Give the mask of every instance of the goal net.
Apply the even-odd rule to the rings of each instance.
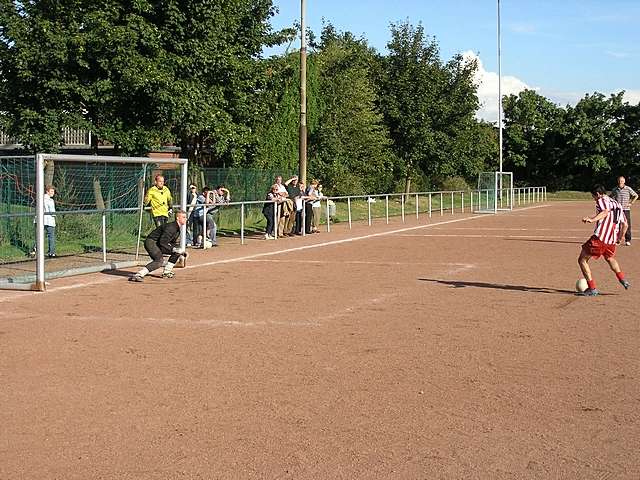
[[[478,199],[476,205],[476,213],[495,213],[500,211],[513,209],[513,176],[512,172],[499,172],[480,172],[478,178],[478,190],[477,188]]]
[[[0,253],[0,288],[45,290],[45,279],[133,266],[147,258],[140,241],[155,227],[149,209],[143,205],[145,191],[152,186],[156,175],[162,175],[172,195],[174,208],[184,208],[186,203],[187,173],[187,159],[155,159],[143,157],[113,157],[39,154],[34,157],[0,157]],[[52,198],[44,196],[51,185],[56,190]],[[52,204],[56,214],[50,214]]]

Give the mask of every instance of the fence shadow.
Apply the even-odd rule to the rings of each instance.
[[[548,294],[565,295],[578,295],[574,290],[550,288],[548,287],[540,287],[520,285],[516,285],[489,283],[473,281],[463,281],[457,280],[455,281],[424,278],[420,278],[417,280],[428,282],[447,285],[453,288],[465,288],[467,287],[515,291]],[[602,293],[599,295],[612,295],[610,294]]]

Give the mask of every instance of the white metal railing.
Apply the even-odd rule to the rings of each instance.
[[[355,202],[359,200],[367,203],[367,224],[371,226],[375,217],[372,212],[372,204],[384,199],[385,209],[384,218],[387,225],[393,215],[390,210],[390,200],[400,201],[400,211],[396,214],[404,223],[408,215],[414,214],[417,221],[421,214],[429,216],[462,213],[472,213],[489,210],[493,207],[494,203],[492,196],[496,192],[492,189],[487,190],[449,191],[415,192],[406,194],[401,193],[341,196],[323,196],[320,200],[323,204],[325,228],[327,232],[331,232],[332,218],[332,212],[335,208],[336,201],[346,202],[348,226],[350,230],[353,225],[353,207]],[[522,188],[506,189],[499,195],[499,207],[507,209],[546,201],[547,197],[546,187],[520,187]],[[278,225],[280,218],[278,205],[282,201],[245,201],[241,202],[229,202],[222,205],[199,205],[204,208],[203,221],[203,232],[206,232],[206,215],[209,209],[230,206],[240,206],[240,236],[241,244],[245,244],[246,235],[245,222],[247,206],[271,203],[275,205],[273,210],[274,238],[278,238]],[[306,209],[302,208],[302,236],[306,235]],[[407,199],[416,200],[411,212],[407,212]],[[422,210],[420,205],[425,205]]]

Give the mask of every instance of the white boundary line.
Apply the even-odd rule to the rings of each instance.
[[[421,229],[461,222],[495,217],[491,215],[479,215],[474,216],[409,227],[355,237],[296,247],[244,256],[221,260],[217,260],[194,265],[189,265],[184,269],[192,269],[225,264],[233,263],[286,253],[302,251],[306,250],[347,243],[400,233],[413,231]],[[62,291],[102,284],[110,283],[114,281],[122,281],[123,277],[115,276],[111,278],[102,278],[87,282],[58,287],[51,287],[47,288],[47,293]],[[4,298],[0,298],[0,303],[23,298],[27,296],[39,295],[39,292],[16,292],[16,295]],[[517,210],[518,212],[535,209],[548,207],[550,205],[535,205],[537,206],[525,207]],[[18,295],[18,293],[23,293],[23,295]]]
[[[537,235],[502,235],[480,234],[405,234],[397,236],[404,237],[444,237],[475,238],[499,238],[530,239],[582,239],[586,236],[573,236],[559,235],[555,236]]]

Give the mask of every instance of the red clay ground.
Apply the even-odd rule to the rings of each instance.
[[[579,275],[575,256],[591,229],[578,221],[594,209],[591,203],[557,203],[500,215],[469,218],[461,215],[407,220],[406,225],[377,225],[295,239],[226,246],[203,252],[172,280],[150,278],[143,284],[128,284],[122,276],[101,274],[54,281],[48,293],[0,292],[0,479],[354,479],[460,479],[639,479],[640,395],[639,328],[637,309],[640,304],[640,244],[619,249],[619,259],[634,287],[625,293],[601,259],[593,266],[603,297],[579,298],[570,292]],[[381,234],[353,241],[339,241],[371,234]]]

